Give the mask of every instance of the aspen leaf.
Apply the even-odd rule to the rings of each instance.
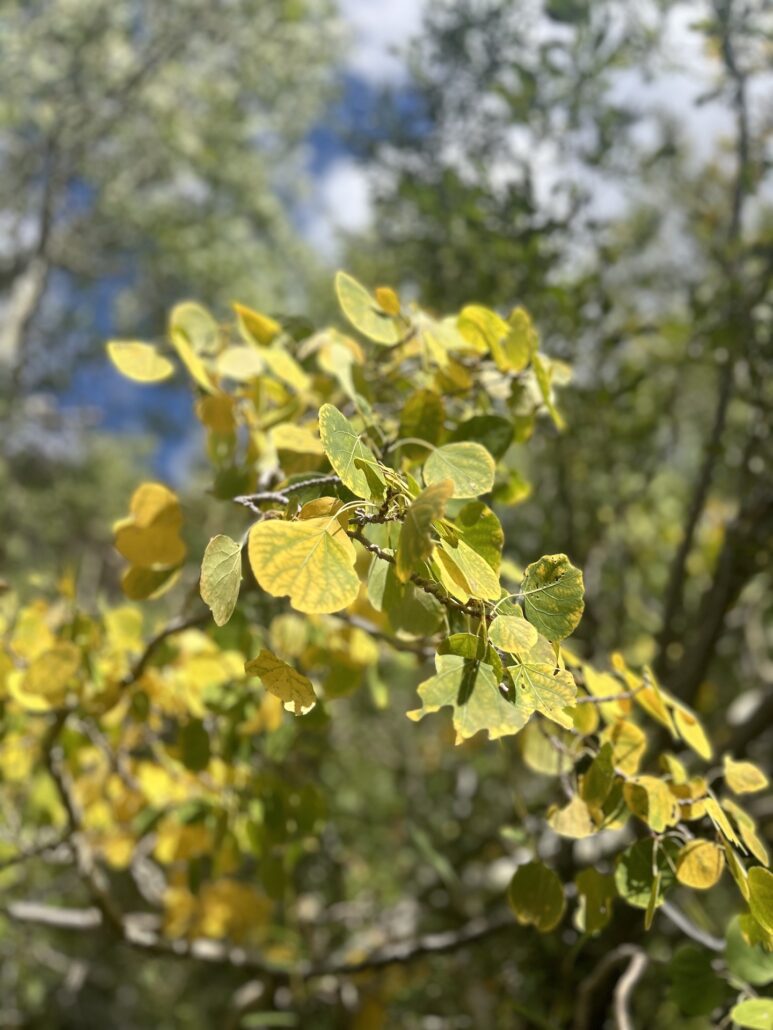
[[[740,840],[734,832],[730,823],[724,811],[713,797],[710,796],[705,799],[705,811],[717,830],[724,836],[726,840],[735,845],[743,850]]]
[[[592,820],[587,804],[576,794],[563,808],[555,808],[548,814],[547,823],[559,835],[574,839],[582,839],[594,833],[596,828]]]
[[[316,697],[311,681],[301,673],[266,649],[262,649],[258,656],[247,661],[245,665],[245,673],[260,677],[267,690],[284,702],[286,707],[291,705],[295,715],[305,714],[316,704]]]
[[[620,720],[607,727],[602,733],[600,738],[603,743],[609,742],[612,746],[613,765],[623,773],[629,775],[635,775],[638,771],[640,763],[646,749],[647,742],[646,735],[635,723],[625,720]]]
[[[615,871],[615,883],[619,894],[628,904],[645,910],[650,906],[654,887],[655,900],[654,907],[659,907],[663,900],[665,892],[674,883],[674,875],[671,864],[679,847],[672,841],[666,840],[656,842],[654,838],[647,838],[637,842],[617,857]]]
[[[687,745],[705,761],[709,761],[713,756],[713,748],[699,719],[694,713],[680,702],[675,702],[674,707],[674,721],[677,732]]]
[[[209,540],[203,557],[200,580],[200,591],[202,599],[210,607],[216,625],[221,626],[229,621],[238,599],[241,576],[241,545],[225,535],[218,535]]]
[[[481,305],[468,305],[462,309],[457,320],[457,325],[460,333],[465,339],[477,352],[484,354],[490,351],[494,357],[494,350],[508,334],[508,324],[494,311]]]
[[[713,842],[699,839],[689,841],[680,851],[676,860],[676,876],[680,883],[693,888],[703,890],[708,889],[717,883],[723,870],[725,862],[723,850]]]
[[[483,558],[495,572],[499,572],[504,541],[504,535],[500,521],[494,512],[481,501],[470,501],[457,512],[452,525],[457,536]]]
[[[196,355],[212,355],[218,351],[220,344],[220,336],[218,324],[207,309],[195,302],[189,301],[183,301],[174,306],[170,314],[169,323],[170,335],[183,336]]]
[[[443,516],[446,505],[453,492],[453,485],[450,480],[445,480],[426,488],[415,499],[406,510],[396,553],[396,571],[398,578],[403,582],[407,581],[420,563],[430,556],[433,546],[431,534],[432,524]]]
[[[60,641],[37,657],[28,666],[21,682],[21,690],[25,693],[55,702],[62,700],[69,685],[80,668],[81,652],[76,645],[68,641]]]
[[[734,1023],[745,1030],[773,1030],[773,998],[748,998],[735,1005],[730,1012],[730,1016]]]
[[[233,303],[232,307],[237,316],[238,325],[242,335],[249,342],[256,343],[262,346],[268,345],[281,331],[281,325],[275,320],[265,315],[239,303]]]
[[[453,654],[438,654],[435,659],[436,674],[418,686],[418,692],[422,702],[422,708],[408,712],[407,716],[415,722],[447,705],[453,708],[453,721],[456,732],[456,744],[486,729],[491,740],[517,733],[526,723],[531,713],[507,700],[502,694],[491,666]]]
[[[121,588],[126,597],[131,600],[138,600],[155,599],[161,596],[175,584],[181,573],[180,567],[158,569],[144,568],[136,566],[129,566],[121,576]]]
[[[388,310],[355,279],[343,271],[338,271],[335,278],[335,289],[341,309],[353,326],[369,339],[375,342],[387,345],[394,345],[400,342],[406,334],[407,323],[392,311]],[[392,298],[387,298],[389,305],[393,307]]]
[[[730,756],[725,755],[723,761],[725,782],[727,786],[733,793],[738,794],[754,793],[766,789],[769,785],[768,776],[756,765],[748,761],[734,761]]]
[[[734,917],[727,928],[725,956],[728,966],[732,973],[751,985],[764,986],[773,982],[773,952],[767,951],[759,944],[751,944],[746,940],[738,917]]]
[[[434,450],[427,459],[423,467],[424,484],[430,485],[448,479],[452,481],[454,490],[453,497],[460,499],[477,497],[490,491],[494,483],[495,467],[494,459],[482,445],[472,442],[460,442],[447,444]]]
[[[445,410],[442,398],[434,391],[427,389],[420,389],[409,395],[402,408],[400,416],[399,438],[420,439],[433,446],[439,442],[445,419]],[[413,460],[426,458],[429,448],[419,444],[407,443],[400,446],[400,454],[406,458]]]
[[[298,611],[306,613],[331,613],[347,607],[355,600],[359,589],[359,579],[354,569],[356,551],[335,517],[322,517],[294,522],[273,520],[256,523],[249,534],[248,554],[251,567],[260,586],[275,597],[289,595],[291,605]]]
[[[748,901],[750,910],[752,915],[768,934],[773,934],[773,873],[760,866],[753,866],[748,872],[749,897]]]
[[[538,641],[538,633],[535,627],[523,618],[518,616],[500,615],[491,622],[489,629],[489,639],[497,647],[511,654],[523,654],[529,652]]]
[[[612,876],[598,872],[595,868],[589,867],[580,871],[575,878],[579,902],[576,918],[577,926],[581,931],[592,934],[597,933],[609,923],[612,915],[613,902],[616,895],[614,880]]]
[[[471,597],[488,600],[494,600],[500,597],[501,588],[498,576],[487,562],[463,540],[459,539],[454,546],[446,540],[441,541],[441,551],[450,558],[463,577],[462,585],[466,593]]]
[[[368,499],[372,496],[371,481],[359,463],[364,463],[370,467],[376,477],[383,484],[384,480],[375,456],[368,446],[362,442],[361,437],[355,430],[352,424],[337,408],[330,404],[324,404],[319,410],[319,424],[321,441],[331,465],[344,484],[357,496]]]
[[[114,528],[116,549],[133,565],[145,568],[156,567],[172,567],[180,564],[186,555],[185,545],[179,535],[182,519],[182,512],[176,495],[162,484],[150,482],[140,485],[131,497],[129,518],[117,522]]]
[[[376,300],[381,309],[391,316],[396,316],[400,314],[401,307],[399,297],[395,290],[389,287],[377,287],[374,292]]]
[[[762,864],[767,866],[769,861],[767,850],[758,835],[755,820],[743,809],[730,799],[724,799],[721,806],[733,819],[737,827],[744,845],[750,853],[754,855]]]
[[[582,573],[570,563],[565,553],[544,556],[526,568],[521,587],[526,618],[550,641],[562,640],[573,632],[580,620],[584,609],[584,589]]]
[[[565,909],[565,899],[563,885],[555,872],[537,860],[518,867],[508,887],[508,899],[512,910],[518,922],[523,925],[533,925],[540,933],[547,933],[554,929],[561,920]]]
[[[644,822],[654,831],[660,833],[670,826],[675,825],[679,817],[679,808],[666,782],[654,776],[642,775],[628,780],[623,786],[623,796],[630,811],[638,818]]]
[[[270,347],[265,348],[261,351],[260,355],[273,376],[290,386],[298,393],[303,393],[309,390],[311,383],[309,376],[291,354],[286,351],[282,346],[277,343]]]
[[[571,674],[564,670],[559,670],[534,655],[534,650],[517,664],[508,667],[515,685],[518,702],[525,710],[538,711],[565,728],[572,728],[573,719],[563,710],[574,705],[576,698],[576,685]]]
[[[222,351],[216,358],[216,369],[219,376],[239,382],[247,382],[261,375],[265,369],[265,364],[260,354],[254,348],[247,346],[231,346]]]
[[[159,353],[156,347],[150,344],[134,341],[110,341],[107,345],[107,353],[115,367],[126,377],[139,383],[151,383],[160,382],[170,377],[174,371],[174,365]]]

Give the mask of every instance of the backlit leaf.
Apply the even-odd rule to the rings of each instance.
[[[748,998],[735,1005],[730,1012],[730,1016],[735,1024],[747,1030],[773,1030],[773,998]]]
[[[576,794],[563,808],[555,808],[548,814],[547,823],[559,835],[573,839],[582,839],[594,833],[596,829],[592,819],[587,804]]]
[[[414,392],[407,397],[400,414],[399,438],[404,439],[419,439],[435,446],[440,440],[445,418],[445,410],[442,398],[435,392],[425,388]],[[419,444],[407,443],[400,447],[400,455],[412,460],[423,459],[427,456],[429,448]]]
[[[319,424],[321,441],[330,464],[346,486],[358,496],[367,499],[372,496],[371,481],[358,463],[365,463],[372,469],[375,476],[383,482],[383,477],[378,468],[378,463],[373,453],[367,445],[362,442],[361,435],[357,433],[352,424],[337,408],[330,404],[324,404],[319,410]]]
[[[575,877],[575,881],[580,902],[576,918],[580,930],[591,934],[600,932],[609,922],[612,915],[613,901],[616,894],[614,879],[611,875],[601,873],[592,866],[580,871]]]
[[[226,624],[232,615],[238,598],[241,578],[241,545],[225,535],[217,535],[209,541],[203,557],[200,580],[200,591],[202,599],[211,609],[215,623],[219,626]]]
[[[471,597],[488,600],[494,600],[500,597],[501,588],[498,576],[487,562],[463,540],[459,539],[454,546],[447,540],[441,540],[441,551],[451,559],[462,575],[464,588]]]
[[[533,651],[516,664],[508,667],[515,685],[518,702],[527,710],[536,710],[562,726],[569,728],[573,726],[573,719],[563,710],[574,705],[576,697],[576,685],[572,676],[568,671],[557,669],[552,665],[534,657]]]
[[[335,276],[335,288],[339,303],[343,312],[355,328],[368,338],[376,342],[387,345],[393,345],[401,342],[407,331],[407,322],[384,307],[356,279],[341,270]]]
[[[489,627],[489,639],[497,647],[511,654],[522,654],[530,651],[537,642],[538,638],[538,631],[522,617],[501,615],[493,620]]]
[[[544,556],[526,568],[521,590],[524,601],[524,611],[527,618],[547,639],[554,641],[563,639],[573,632],[580,620],[584,609],[584,589],[582,573],[570,563],[565,553]]]
[[[665,781],[655,776],[644,775],[630,778],[623,786],[623,796],[630,811],[656,832],[660,833],[670,826],[675,825],[679,817],[679,809],[674,797]]]
[[[752,915],[768,934],[773,934],[773,873],[760,866],[755,866],[748,870],[749,900],[749,907]]]
[[[300,715],[310,710],[316,703],[316,696],[311,681],[291,666],[266,649],[262,649],[258,656],[247,661],[245,665],[245,672],[249,675],[259,676],[267,690],[284,702],[286,707],[291,705],[295,715]]]
[[[723,759],[725,782],[728,788],[736,794],[754,793],[766,789],[769,785],[769,780],[765,773],[755,764],[747,761],[735,761],[726,754]]]
[[[298,611],[308,613],[331,613],[345,608],[355,600],[359,589],[359,579],[354,569],[356,551],[335,517],[323,517],[293,522],[270,520],[257,523],[249,533],[248,554],[251,567],[260,586],[275,597],[289,595],[291,605]]]
[[[448,479],[428,487],[418,495],[406,510],[396,553],[396,571],[398,578],[405,583],[417,569],[418,564],[430,556],[433,546],[431,531],[433,523],[442,517],[445,512],[445,507],[453,492],[453,485]]]
[[[174,371],[174,364],[160,354],[155,346],[146,343],[133,341],[110,341],[107,345],[107,353],[114,365],[123,375],[132,380],[143,383],[160,382],[170,377]]]
[[[454,489],[453,498],[475,498],[490,491],[494,483],[495,465],[494,460],[484,447],[474,442],[460,442],[445,445],[434,450],[423,465],[423,473],[425,484],[430,485],[448,479],[452,481]]]
[[[655,908],[662,904],[665,892],[674,883],[674,875],[669,858],[672,862],[679,847],[671,840],[657,841],[653,838],[647,838],[637,842],[617,857],[615,871],[615,882],[619,894],[630,905],[643,909],[649,906],[654,885],[656,885]],[[656,884],[655,875],[659,873],[659,880]]]

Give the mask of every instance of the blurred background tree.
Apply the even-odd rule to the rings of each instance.
[[[426,5],[422,32],[406,52],[406,78],[376,97],[348,133],[347,146],[367,173],[373,198],[372,227],[347,239],[340,260],[371,285],[387,281],[442,312],[474,299],[506,312],[521,302],[532,312],[549,352],[574,367],[562,404],[571,432],[543,431],[510,456],[532,493],[502,517],[517,559],[564,549],[585,572],[589,603],[577,636],[589,658],[620,647],[632,662],[652,661],[673,691],[697,704],[722,746],[765,760],[773,726],[770,436],[773,347],[773,105],[770,86],[773,16],[766,0],[546,0],[446,0]],[[178,440],[190,426],[174,390],[161,387],[120,438],[100,435],[78,401],[109,413],[113,384],[91,357],[96,342],[120,331],[157,338],[168,304],[192,294],[219,309],[235,298],[265,309],[325,308],[316,273],[330,257],[302,238],[299,213],[309,135],[328,126],[340,78],[343,33],[332,4],[238,0],[228,4],[182,0],[171,4],[61,0],[47,3],[4,3],[0,12],[0,206],[5,239],[0,258],[4,424],[0,456],[0,568],[4,577],[106,550],[110,516],[121,513],[152,435]],[[331,906],[345,931],[372,944],[420,927],[443,930],[488,908],[536,831],[530,812],[546,782],[526,770],[511,749],[476,743],[454,752],[436,725],[407,726],[400,706],[389,708],[387,684],[407,679],[401,667],[369,674],[367,688],[338,703],[332,725],[302,741],[283,735],[270,756],[309,776],[336,805],[316,856],[305,858],[297,892],[313,935],[315,906]],[[545,1006],[569,1019],[577,991],[620,943],[635,940],[642,929],[622,918],[597,939],[516,932],[365,978],[349,993],[335,985],[307,997],[275,984],[276,1025],[439,1028],[556,1026]],[[24,929],[3,936],[5,991],[27,1026],[221,1026],[224,998],[249,1001],[242,975],[113,951],[107,938],[53,934],[51,947]],[[636,994],[637,1024],[696,1029],[708,1023],[683,1013],[653,968]],[[729,889],[692,918],[716,932],[734,903]],[[608,969],[589,1017],[601,1026],[615,978]],[[25,888],[60,898],[53,869],[32,875]],[[673,955],[675,931],[665,919],[655,925],[661,955]],[[763,798],[755,810],[765,833],[773,814]],[[40,390],[56,387],[66,410]]]

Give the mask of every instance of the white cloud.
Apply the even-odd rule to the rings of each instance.
[[[379,83],[399,81],[406,76],[404,60],[402,54],[408,41],[420,31],[426,0],[339,0],[339,10],[351,33],[350,49],[347,58],[348,70],[370,82]]]

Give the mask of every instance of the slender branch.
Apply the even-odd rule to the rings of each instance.
[[[670,902],[664,900],[659,909],[678,929],[695,941],[710,950],[719,953],[723,953],[725,949],[725,942],[703,930],[695,924],[679,909]]]
[[[627,968],[617,983],[614,994],[614,1013],[616,1030],[635,1030],[629,1011],[629,1005],[633,991],[646,970],[649,961],[647,955],[642,951],[637,949],[631,957]]]
[[[122,682],[123,687],[129,687],[142,676],[157,650],[169,637],[188,629],[207,624],[211,618],[209,612],[203,612],[193,616],[179,616],[168,623],[147,642],[144,650]]]
[[[475,918],[455,930],[423,935],[416,938],[387,945],[356,961],[325,961],[318,963],[302,962],[292,967],[277,964],[252,951],[207,938],[188,940],[167,940],[154,931],[143,927],[146,916],[129,914],[124,917],[121,928],[123,941],[129,946],[148,953],[244,970],[273,976],[285,981],[294,979],[309,980],[326,976],[346,976],[399,964],[406,964],[426,956],[450,953],[515,927],[512,915],[505,911],[486,917]],[[44,905],[34,902],[19,901],[8,903],[1,912],[16,922],[31,923],[69,931],[90,931],[102,926],[106,918],[100,908],[70,909]]]
[[[311,487],[337,484],[341,482],[340,477],[334,474],[330,474],[304,480],[275,491],[268,490],[248,495],[241,495],[233,498],[234,503],[241,504],[259,515],[264,513],[257,505],[268,502],[286,505],[290,503],[290,494]]]
[[[639,953],[639,949],[635,945],[625,943],[606,953],[587,978],[580,984],[575,1011],[573,1030],[594,1030],[594,998],[617,965]]]
[[[60,834],[48,841],[40,842],[0,861],[0,872],[4,871],[17,865],[22,864],[31,859],[41,856],[50,851],[53,851],[69,843],[69,833]]]

